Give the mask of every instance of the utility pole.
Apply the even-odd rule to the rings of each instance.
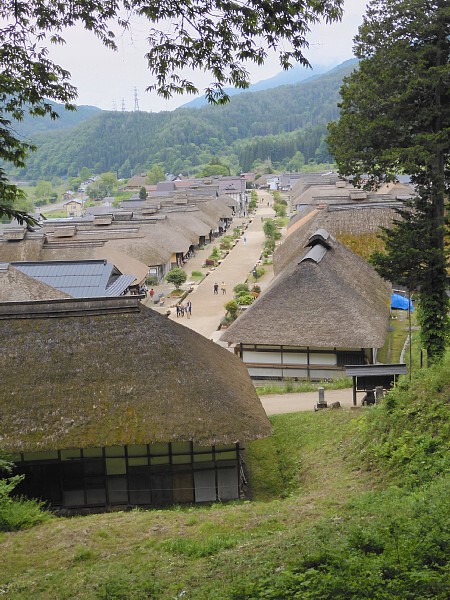
[[[140,110],[139,107],[138,94],[137,87],[134,87],[134,111],[137,112]]]

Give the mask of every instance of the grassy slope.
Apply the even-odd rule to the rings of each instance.
[[[307,599],[409,600],[418,598],[447,599],[450,586],[450,458],[450,360],[441,368],[418,374],[411,391],[403,383],[381,406],[355,411],[329,411],[273,417],[274,436],[249,445],[246,464],[251,472],[255,499],[251,502],[157,511],[119,513],[69,519],[55,519],[32,529],[0,536],[0,592],[8,598],[107,599],[182,598],[194,600]]]
[[[332,413],[285,415],[274,418],[275,435],[271,438],[252,444],[247,461],[253,473],[255,501],[221,506],[107,514],[69,519],[57,519],[27,531],[1,535],[0,540],[0,590],[7,590],[8,598],[171,598],[184,589],[188,591],[184,598],[230,598],[230,586],[251,572],[265,573],[279,568],[289,554],[301,551],[304,536],[313,523],[325,516],[333,517],[350,497],[373,486],[373,481],[343,459],[342,439],[355,413],[337,411]],[[153,584],[157,590],[152,596]]]

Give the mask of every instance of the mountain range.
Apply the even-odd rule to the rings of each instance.
[[[339,90],[344,77],[352,72],[357,65],[357,59],[352,59],[324,73],[315,75],[297,84],[285,85],[259,91],[247,90],[231,97],[228,105],[193,108],[188,104],[173,111],[156,113],[103,111],[95,107],[81,106],[74,114],[61,110],[61,117],[55,122],[45,119],[25,119],[17,128],[21,134],[33,139],[39,149],[28,157],[27,168],[15,174],[21,177],[34,179],[76,175],[84,165],[96,172],[114,170],[122,177],[127,177],[133,172],[150,168],[154,164],[160,164],[169,172],[194,172],[200,165],[209,163],[220,157],[233,171],[248,170],[255,161],[269,158],[275,163],[286,161],[300,151],[306,162],[317,159],[317,152],[324,154],[323,141],[328,121],[338,118]],[[270,86],[273,78],[260,85]]]

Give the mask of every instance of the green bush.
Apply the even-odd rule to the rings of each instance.
[[[240,293],[236,298],[237,301],[239,305],[247,306],[252,304],[253,303],[255,298],[251,295],[247,293]]]
[[[194,270],[193,272],[192,270],[191,277],[194,279],[203,278],[204,276],[204,274],[200,271]]]
[[[239,307],[238,304],[236,300],[231,300],[224,305],[224,306],[226,310],[230,316],[232,320],[236,320]]]
[[[29,528],[50,518],[50,513],[44,511],[42,503],[24,498],[13,498],[11,495],[15,488],[22,480],[24,476],[14,476],[6,477],[11,470],[11,464],[0,458],[0,475],[6,478],[0,479],[0,531],[15,531]]]
[[[158,280],[156,276],[147,276],[145,280],[146,285],[151,287],[156,285],[158,284]]]
[[[233,243],[229,240],[223,239],[220,243],[220,249],[224,250],[228,250],[231,248],[232,244]]]
[[[249,288],[247,283],[238,283],[233,289],[234,293],[237,295],[241,293],[242,292],[248,292]]]

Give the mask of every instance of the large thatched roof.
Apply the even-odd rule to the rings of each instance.
[[[201,444],[226,443],[255,439],[270,434],[270,425],[245,368],[238,358],[214,343],[142,305],[133,297],[0,304],[0,360],[2,379],[0,394],[0,448],[11,452],[191,440]]]
[[[390,287],[366,262],[322,231],[326,240],[326,245],[320,244],[299,250],[296,259],[278,275],[270,286],[238,319],[222,336],[220,340],[232,343],[265,344],[275,345],[349,348],[378,348],[382,346],[386,332],[390,301]]]

